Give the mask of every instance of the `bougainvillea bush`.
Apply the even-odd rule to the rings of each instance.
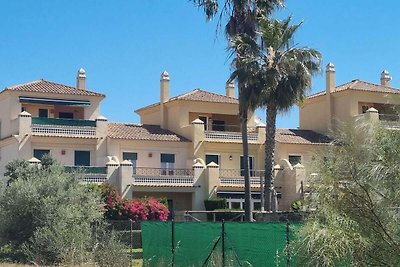
[[[166,221],[168,217],[169,212],[166,206],[158,200],[154,198],[146,198],[142,200],[134,199],[135,200],[127,199],[123,199],[112,185],[106,184],[101,185],[102,194],[105,204],[105,215],[106,219],[115,220],[126,220],[130,219],[136,222],[147,220],[162,221]]]

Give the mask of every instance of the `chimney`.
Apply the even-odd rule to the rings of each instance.
[[[234,98],[235,96],[235,88],[234,83],[232,80],[231,82],[226,84],[226,96]]]
[[[160,82],[160,125],[162,129],[167,129],[168,125],[167,124],[168,120],[167,116],[167,112],[166,108],[164,104],[165,103],[169,100],[170,82],[170,80],[168,72],[164,71],[161,75]]]
[[[326,67],[326,92],[327,94],[335,91],[335,68],[333,63],[329,63]]]
[[[80,68],[77,74],[77,86],[76,84],[77,89],[86,90],[86,73],[84,69],[82,68]]]
[[[162,72],[160,80],[160,103],[164,103],[168,101],[169,99],[170,84],[170,80],[169,75],[167,71],[163,71],[165,72]]]
[[[381,85],[386,87],[390,87],[390,82],[392,78],[391,76],[390,78],[389,72],[387,70],[383,70],[381,74],[381,79],[380,77]]]

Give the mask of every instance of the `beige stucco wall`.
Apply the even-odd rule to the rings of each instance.
[[[190,147],[190,143],[186,142],[170,142],[148,141],[129,140],[109,139],[107,147],[108,147],[107,152],[109,156],[117,156],[121,163],[122,159],[123,152],[134,152],[138,154],[137,167],[161,168],[160,158],[162,153],[168,153],[175,154],[175,168],[192,168],[193,163],[193,159],[191,155],[189,155]]]
[[[327,102],[325,96],[321,96],[314,99],[305,100],[301,107],[299,109],[299,115],[300,129],[304,129],[313,130],[317,132],[324,133],[328,132],[328,122],[329,124],[328,111]]]
[[[18,144],[16,139],[12,137],[8,139],[1,142],[0,143],[0,183],[2,182],[1,181],[4,177],[5,170],[5,166],[11,161],[19,158],[18,155]]]
[[[63,165],[74,165],[74,151],[78,150],[81,151],[90,151],[91,155],[91,165],[96,167],[96,152],[97,154],[96,147],[97,140],[95,139],[69,138],[45,137],[32,137],[31,141],[32,150],[29,158],[33,157],[33,149],[50,149],[51,156],[58,160]],[[104,162],[99,166],[105,166],[106,160],[106,155],[104,155]],[[65,154],[63,155],[62,151],[65,151]]]

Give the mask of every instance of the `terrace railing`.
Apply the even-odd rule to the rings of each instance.
[[[134,183],[139,184],[176,184],[193,185],[194,177],[194,173],[193,169],[181,169],[159,168],[150,168],[138,167],[133,169],[133,175]]]
[[[208,139],[215,139],[236,140],[241,140],[242,138],[241,133],[241,129],[240,125],[227,125],[211,124],[207,124],[205,129],[205,137]],[[249,141],[257,141],[258,139],[258,135],[256,131],[256,128],[252,127],[248,127],[248,137]]]
[[[80,180],[83,182],[92,183],[102,183],[106,181],[107,181],[107,167],[91,166],[64,166],[64,170],[69,173],[76,173],[81,174]]]
[[[49,118],[42,118],[32,117],[32,132],[35,133],[51,134],[74,135],[87,135],[96,136],[96,121],[92,120],[81,120],[71,119]]]
[[[383,127],[392,128],[400,128],[400,116],[396,114],[379,114],[379,118],[380,122]]]
[[[220,185],[244,185],[243,170],[235,169],[221,169],[220,172]],[[260,185],[261,177],[262,176],[264,175],[264,171],[260,170],[250,170],[250,184],[253,185]]]

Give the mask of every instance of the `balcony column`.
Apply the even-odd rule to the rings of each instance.
[[[192,135],[193,153],[193,157],[194,159],[199,158],[204,159],[205,157],[204,147],[203,143],[205,139],[204,124],[204,122],[199,119],[195,119],[197,120],[192,121]]]
[[[193,167],[194,175],[194,180],[193,180],[195,191],[192,196],[192,210],[204,210],[204,191],[206,187],[205,184],[205,174],[204,169],[205,169],[203,164],[199,162],[197,162],[191,167]]]
[[[217,191],[217,189],[219,185],[220,172],[219,165],[213,162],[212,162],[207,165],[206,179],[207,183],[206,192],[206,197],[208,198],[212,197],[216,197]]]
[[[22,139],[23,136],[30,135],[31,133],[31,129],[32,121],[31,114],[25,111],[24,111],[19,114],[19,135]]]
[[[125,197],[131,199],[132,197],[132,190],[131,186],[130,186],[133,180],[133,169],[131,161],[126,160],[120,163],[119,174],[119,190],[121,194],[122,197]]]
[[[108,119],[102,116],[99,116],[96,120],[96,135],[98,139],[96,150],[96,165],[101,166],[103,166],[104,162],[105,157],[106,159],[107,153],[107,142],[108,124]]]
[[[112,159],[112,157],[108,156],[108,162],[106,163],[107,171],[107,182],[111,184],[118,187],[119,186],[118,179],[118,173],[119,163]]]
[[[370,107],[372,108],[369,108],[366,112],[364,116],[365,116],[365,120],[368,122],[373,123],[378,123],[379,121],[379,115],[378,110],[375,110],[377,109]]]
[[[265,143],[266,137],[266,125],[262,123],[261,123],[256,126],[256,130],[258,134],[258,143],[263,144]]]

